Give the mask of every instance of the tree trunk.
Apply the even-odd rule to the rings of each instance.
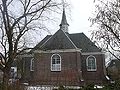
[[[8,89],[9,85],[9,74],[10,76],[9,72],[10,74],[10,69],[6,69],[5,67],[5,70],[3,72],[3,85],[2,90],[10,90]]]

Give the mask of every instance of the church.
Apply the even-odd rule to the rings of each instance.
[[[65,9],[63,9],[62,17],[60,25],[59,24],[60,28],[55,34],[51,35],[48,35],[39,43],[32,49],[28,55],[24,55],[22,59],[24,61],[24,65],[22,65],[24,71],[21,77],[21,81],[27,82],[31,85],[50,85],[57,86],[61,85],[68,86],[82,86],[84,85],[93,83],[99,85],[103,84],[106,80],[105,75],[105,56],[101,49],[96,46],[84,33],[76,33],[70,34],[68,29],[69,25],[66,18]]]

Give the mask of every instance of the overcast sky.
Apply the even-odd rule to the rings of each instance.
[[[70,24],[69,28],[69,32],[72,33],[77,33],[84,32],[88,37],[90,34],[90,30],[91,30],[90,26],[91,24],[89,20],[88,22],[89,17],[92,16],[92,12],[94,12],[94,5],[93,1],[95,0],[70,0],[71,6],[72,4],[71,13],[71,19],[68,23]]]
[[[69,25],[69,33],[80,33],[82,32],[90,38],[90,36],[91,32],[90,32],[92,29],[92,27],[90,27],[91,23],[88,19],[89,19],[89,17],[93,15],[92,12],[93,14],[95,10],[94,6],[95,8],[94,0],[66,0],[64,1],[70,3],[70,6],[69,6],[65,8],[66,12],[66,15],[67,21]],[[50,33],[47,32],[47,33],[43,31],[45,33],[42,33],[41,37],[40,35],[40,40],[44,38],[46,35],[51,34],[53,35],[58,29],[59,31],[60,26],[59,28],[59,24],[61,23],[62,14],[62,10],[61,9],[61,14],[57,14],[57,17],[56,14],[52,14],[54,15],[50,17],[55,17],[56,15],[57,19],[57,20],[58,21],[51,24],[49,26],[47,21],[46,23],[48,28],[50,28]],[[52,21],[48,22],[51,23],[51,22]],[[39,42],[38,40],[37,43]]]

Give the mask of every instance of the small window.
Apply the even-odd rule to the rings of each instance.
[[[96,58],[93,56],[89,56],[86,61],[87,65],[87,71],[96,71],[97,70],[96,65]]]
[[[58,54],[53,54],[51,57],[51,71],[61,71],[61,56]]]
[[[10,77],[14,79],[17,77],[17,67],[11,67],[10,72]]]
[[[30,67],[30,71],[34,71],[34,58],[31,59]]]

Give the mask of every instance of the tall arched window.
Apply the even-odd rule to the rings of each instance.
[[[87,71],[96,71],[97,70],[96,63],[96,58],[93,56],[88,56],[86,61],[87,67]]]
[[[53,54],[51,57],[51,71],[61,71],[61,56],[58,54]]]

